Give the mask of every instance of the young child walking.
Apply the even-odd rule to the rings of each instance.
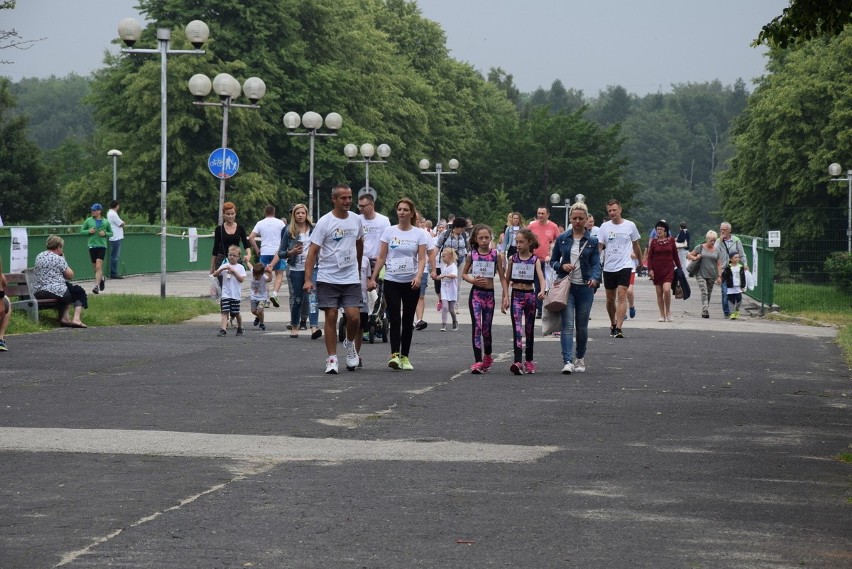
[[[229,316],[237,319],[237,328],[236,335],[241,336],[243,332],[240,310],[241,290],[241,284],[246,276],[246,269],[240,262],[240,250],[238,246],[233,245],[228,248],[227,259],[214,271],[213,276],[223,275],[220,305],[221,317],[221,328],[217,335],[221,337],[227,334],[226,328]]]
[[[487,226],[481,224],[474,226],[470,239],[470,253],[466,257],[462,271],[462,278],[472,286],[469,298],[469,306],[472,322],[472,341],[475,361],[471,368],[471,374],[485,374],[493,364],[492,351],[492,322],[496,304],[495,300],[494,281],[495,277],[499,278],[502,288],[502,295],[501,307],[506,304],[508,297],[508,287],[502,259],[497,250],[491,247],[492,239],[492,230]]]
[[[730,256],[730,266],[723,271],[723,277],[726,282],[728,294],[728,301],[730,312],[729,319],[738,319],[742,298],[743,291],[746,287],[746,272],[745,268],[740,262],[740,256],[738,252],[732,252]]]
[[[515,244],[516,252],[508,258],[507,267],[508,278],[511,289],[511,300],[504,296],[502,309],[504,314],[509,307],[514,334],[514,360],[509,369],[514,375],[520,375],[525,372],[531,374],[537,372],[533,354],[536,306],[536,300],[544,298],[546,286],[540,259],[532,253],[539,246],[536,237],[530,229],[520,229],[515,235]],[[536,295],[533,284],[537,278],[540,292]],[[526,345],[524,350],[523,338],[526,338]],[[522,365],[522,351],[525,357]]]
[[[441,282],[442,298],[441,314],[442,322],[441,331],[447,331],[447,320],[448,314],[451,318],[452,330],[456,331],[460,328],[457,319],[458,281],[457,254],[454,248],[445,248],[441,254],[440,267],[440,273],[436,278]]]
[[[268,283],[270,279],[271,269],[261,261],[252,265],[252,276],[250,280],[250,297],[251,312],[255,317],[253,325],[264,331],[266,330],[264,319],[264,309],[269,299],[268,288]]]

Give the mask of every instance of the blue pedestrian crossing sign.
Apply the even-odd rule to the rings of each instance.
[[[218,148],[211,153],[208,159],[208,167],[211,173],[216,177],[222,179],[226,179],[235,175],[239,167],[239,159],[236,153],[229,148]]]

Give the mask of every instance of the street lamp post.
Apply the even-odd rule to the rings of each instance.
[[[340,114],[331,111],[324,119],[317,112],[309,111],[300,117],[298,113],[292,111],[285,114],[283,118],[283,123],[290,130],[286,133],[290,136],[309,136],[310,140],[309,161],[308,204],[310,218],[315,220],[313,207],[314,185],[314,162],[315,136],[328,137],[337,136],[337,131],[342,127],[342,118]],[[322,127],[323,123],[331,132],[323,133],[317,131]],[[308,132],[294,132],[294,129],[298,128],[301,124]]]
[[[840,164],[836,163],[832,163],[829,167],[829,174],[836,177],[829,180],[833,182],[847,182],[848,184],[847,226],[847,252],[852,254],[852,169],[847,170],[846,178],[837,178],[842,172],[842,168]]]
[[[158,49],[133,49],[134,44],[141,38],[142,28],[138,22],[131,18],[126,18],[119,23],[118,30],[120,38],[129,47],[121,50],[122,53],[137,54],[160,54],[161,109],[161,161],[160,182],[161,194],[160,198],[161,220],[161,266],[160,297],[165,299],[166,291],[166,246],[167,192],[167,56],[181,54],[203,55],[205,51],[200,49],[206,42],[209,36],[209,28],[204,22],[197,20],[190,22],[186,27],[186,35],[190,42],[196,48],[192,50],[173,50],[169,49],[171,30],[167,28],[158,28],[156,33],[158,45]]]
[[[344,153],[350,163],[365,163],[365,187],[369,190],[370,186],[369,181],[369,170],[370,164],[386,164],[391,151],[390,145],[385,144],[381,144],[377,147],[370,143],[364,143],[359,147],[351,143],[344,146]],[[355,159],[359,152],[362,157],[361,159]],[[372,158],[378,154],[378,159]]]
[[[424,158],[418,163],[422,175],[434,175],[437,179],[437,211],[436,224],[441,218],[441,179],[442,175],[454,175],[459,166],[459,161],[456,159],[450,159],[448,165],[451,171],[443,171],[443,167],[442,163],[435,163],[435,171],[428,171],[430,164],[429,160]]]
[[[117,158],[122,156],[122,152],[116,149],[112,149],[108,151],[107,155],[113,158],[113,201],[117,200]]]
[[[549,197],[554,209],[559,208],[564,209],[565,213],[564,218],[564,228],[566,231],[569,227],[569,213],[571,202],[570,198],[566,197],[564,201],[564,205],[558,205],[562,199],[559,193],[554,193]],[[574,199],[576,203],[584,203],[586,198],[583,194],[576,194]]]
[[[224,153],[228,143],[229,108],[240,108],[257,109],[261,107],[256,103],[266,94],[266,84],[258,77],[249,77],[243,84],[242,88],[237,80],[226,72],[218,75],[211,81],[205,74],[195,74],[188,82],[189,90],[197,100],[192,103],[199,106],[217,106],[223,109],[223,120],[221,148]],[[219,176],[218,225],[223,224],[223,209],[225,194],[226,176]],[[219,97],[221,102],[207,102],[203,100],[213,89]],[[241,93],[245,94],[251,104],[242,104],[234,103],[233,99],[238,98]]]

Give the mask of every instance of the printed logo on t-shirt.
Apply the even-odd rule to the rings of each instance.
[[[351,229],[338,228],[334,230],[331,236],[334,241],[339,241],[347,237],[352,237],[357,235],[357,230]]]

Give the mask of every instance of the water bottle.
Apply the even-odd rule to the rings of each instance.
[[[317,297],[316,292],[312,290],[308,295],[309,305],[309,312],[312,316],[317,313]]]

